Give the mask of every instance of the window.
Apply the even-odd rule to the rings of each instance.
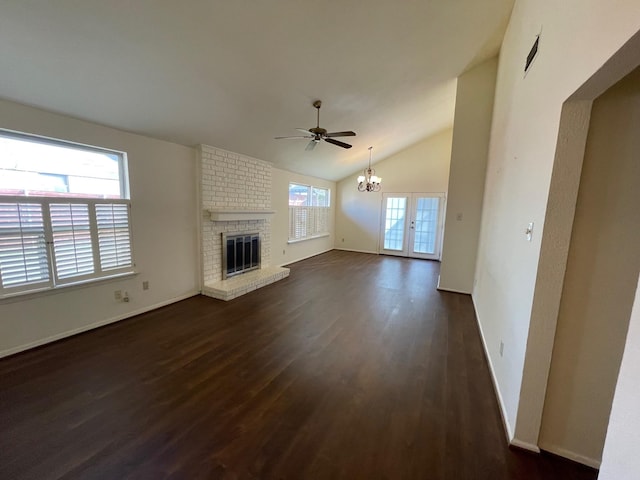
[[[290,242],[328,235],[329,231],[330,191],[329,189],[291,183],[289,185],[289,235],[288,237]]]
[[[0,131],[0,296],[45,289],[112,276],[133,271],[130,211],[126,178],[126,158],[124,153],[10,132]]]

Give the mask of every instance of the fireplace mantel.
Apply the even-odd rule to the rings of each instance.
[[[260,220],[267,220],[276,212],[271,210],[257,209],[209,209],[210,217],[212,221],[237,221]]]

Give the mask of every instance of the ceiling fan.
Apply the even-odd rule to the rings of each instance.
[[[330,132],[319,126],[319,114],[322,102],[319,100],[313,101],[313,105],[317,110],[317,126],[309,129],[296,128],[298,129],[295,129],[306,134],[305,135],[276,137],[274,139],[292,139],[305,138],[310,140],[305,150],[309,151],[314,149],[317,143],[323,140],[334,145],[347,149],[352,147],[352,145],[336,140],[335,137],[355,136],[357,134],[352,131]]]

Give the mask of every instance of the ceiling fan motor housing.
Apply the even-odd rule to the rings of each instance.
[[[319,99],[313,102],[313,106],[317,109],[317,126],[307,129],[309,130],[301,129],[297,129],[297,130],[306,134],[302,136],[286,137],[274,137],[277,139],[302,138],[311,139],[305,150],[312,150],[315,146],[318,143],[322,140],[340,147],[347,149],[352,147],[352,145],[336,140],[332,137],[356,136],[356,132],[350,131],[333,132],[329,133],[326,129],[319,127],[319,113],[322,103]]]

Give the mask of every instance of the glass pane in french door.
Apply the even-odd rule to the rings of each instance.
[[[386,199],[385,229],[384,232],[384,250],[391,250],[402,251],[404,244],[405,223],[407,199],[406,197],[390,197]]]
[[[413,248],[413,252],[417,253],[432,254],[436,253],[436,249],[438,222],[439,204],[440,199],[436,197],[423,198],[417,198],[415,216],[415,227]]]

